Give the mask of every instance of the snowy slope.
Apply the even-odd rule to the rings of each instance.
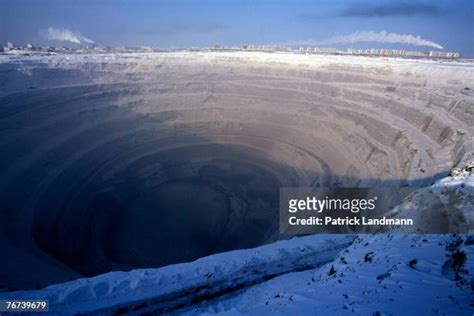
[[[193,315],[209,314],[234,315],[341,315],[349,314],[366,315],[472,315],[472,276],[466,273],[474,271],[474,238],[466,236],[442,235],[392,235],[335,236],[319,235],[296,238],[249,250],[234,251],[204,258],[192,263],[174,265],[158,269],[137,270],[129,272],[115,272],[89,279],[83,279],[49,287],[40,291],[20,292],[0,295],[0,299],[21,298],[49,299],[54,313],[61,314],[91,313],[105,315],[115,312],[136,315],[147,312]],[[467,253],[467,260],[461,280],[456,281],[449,259],[458,250]]]
[[[270,279],[276,276],[290,272],[314,268],[332,261],[338,253],[348,247],[353,240],[353,236],[329,236],[311,236],[283,241],[253,249],[233,251],[206,257],[190,263],[178,264],[156,269],[144,269],[127,272],[114,272],[87,279],[81,279],[48,287],[42,290],[17,292],[0,295],[0,299],[49,299],[52,313],[69,314],[92,312],[100,312],[105,309],[120,310],[127,310],[138,308],[143,312],[143,303],[152,305],[154,310],[162,311],[172,309],[231,291]]]
[[[186,315],[214,314],[229,315],[390,315],[472,315],[474,309],[472,305],[472,291],[468,284],[453,281],[449,268],[443,266],[447,261],[450,254],[446,247],[455,241],[456,237],[445,235],[379,235],[375,236],[360,236],[353,245],[341,253],[335,261],[317,269],[288,274],[249,288],[239,293],[187,310]],[[470,245],[460,247],[467,252],[468,263],[467,270],[474,271],[474,246],[471,238]],[[411,260],[416,260],[416,264],[409,265]],[[333,266],[335,273],[330,275]],[[473,276],[465,275],[468,280]]]
[[[472,233],[472,222],[474,210],[474,177],[465,173],[459,176],[443,178],[430,187],[418,191],[411,200],[401,205],[397,210],[401,211],[410,208],[410,214],[423,209],[422,216],[429,216],[429,207],[441,200],[453,210],[462,211],[466,221],[471,228],[470,235],[425,235],[401,234],[359,235],[352,245],[340,253],[336,259],[322,267],[301,272],[290,273],[221,298],[210,303],[202,303],[198,308],[194,306],[180,312],[189,315],[214,314],[225,315],[344,315],[348,314],[365,315],[474,315],[474,239]],[[459,269],[453,266],[453,256],[456,252],[466,254],[466,263]],[[450,195],[457,195],[457,200],[454,204]],[[424,220],[430,222],[428,217]]]
[[[412,218],[415,222],[423,224],[418,224],[417,228],[422,231],[426,231],[468,233],[472,234],[474,231],[474,176],[465,173],[454,177],[449,176],[439,180],[429,187],[417,190],[414,194],[406,198],[404,202],[396,207],[391,211],[391,215],[402,218]]]

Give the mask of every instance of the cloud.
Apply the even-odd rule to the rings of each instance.
[[[436,43],[411,34],[404,34],[390,33],[386,31],[377,32],[371,31],[361,31],[354,33],[340,36],[336,36],[326,40],[321,41],[311,40],[296,41],[289,44],[290,45],[305,45],[310,46],[325,45],[348,44],[353,44],[361,42],[374,42],[381,43],[400,44],[429,47],[437,49],[445,49],[441,45]]]
[[[46,31],[44,35],[48,40],[63,41],[65,41],[77,44],[90,44],[94,43],[94,41],[86,37],[85,37],[78,33],[75,33],[67,29],[60,29],[52,27],[49,27]]]
[[[378,17],[399,16],[403,16],[426,15],[435,16],[439,14],[439,8],[434,5],[430,4],[414,3],[404,2],[399,3],[390,3],[374,5],[364,5],[352,6],[344,10],[340,14],[340,16],[347,17]]]

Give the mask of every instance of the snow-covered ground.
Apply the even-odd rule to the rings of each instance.
[[[147,309],[143,304],[149,304],[160,311],[173,310],[181,306],[187,306],[210,297],[217,297],[227,292],[231,292],[290,272],[314,268],[332,262],[339,252],[351,245],[353,236],[312,236],[283,241],[253,249],[235,251],[209,256],[190,263],[178,264],[156,269],[144,269],[127,272],[113,272],[88,279],[82,279],[49,287],[43,290],[18,292],[0,295],[0,299],[20,298],[49,299],[52,312],[69,314],[101,311],[109,309],[118,310]]]
[[[136,270],[129,272],[115,272],[88,279],[82,279],[49,287],[43,290],[1,294],[0,299],[50,299],[50,313],[70,315],[78,313],[139,315],[145,312],[193,315],[347,315],[473,315],[472,288],[474,265],[474,240],[472,236],[383,234],[377,235],[343,236],[339,235],[319,235],[296,238],[249,250],[242,250],[210,256],[191,263],[180,264],[157,269]],[[460,277],[457,281],[450,259],[458,250],[467,254],[467,261],[459,273]]]
[[[432,185],[425,188],[421,188],[405,199],[403,203],[394,208],[391,212],[391,216],[396,216],[400,218],[410,218],[419,224],[417,227],[418,231],[470,233],[474,233],[474,176],[465,171],[458,175],[445,177],[437,181]]]
[[[71,77],[64,81],[65,72],[61,74],[63,81],[62,85],[80,84],[86,82],[105,83],[109,82],[147,80],[156,79],[156,75],[170,64],[178,62],[198,66],[205,64],[216,66],[224,65],[242,67],[265,65],[272,67],[290,67],[300,71],[310,71],[316,69],[329,71],[358,72],[366,73],[375,76],[399,76],[404,79],[421,81],[425,85],[437,86],[444,90],[447,85],[456,85],[474,80],[474,62],[465,60],[461,61],[426,60],[414,59],[381,57],[313,55],[286,53],[240,52],[183,52],[139,53],[75,54],[43,56],[39,55],[26,56],[20,55],[0,55],[0,65],[15,65],[15,72],[18,68],[22,73],[34,77],[39,75],[34,72],[45,66],[52,70],[70,71]],[[15,78],[12,68],[8,68],[10,79],[4,87],[0,81],[0,93],[8,91],[18,91],[29,88],[33,80],[26,80],[22,77]],[[41,77],[39,82],[33,82],[39,86],[57,86],[57,72],[52,72],[46,77]],[[85,72],[87,76],[79,76],[77,70]],[[129,75],[140,73],[138,77]],[[44,70],[40,75],[45,76]]]
[[[334,261],[320,268],[301,272],[290,273],[261,284],[248,288],[209,303],[203,303],[197,308],[188,309],[184,314],[189,315],[211,314],[230,315],[398,315],[472,315],[474,309],[472,305],[472,290],[467,282],[473,282],[472,275],[465,275],[467,283],[455,282],[447,263],[450,252],[445,248],[459,237],[436,235],[423,236],[419,235],[386,235],[368,236],[358,236],[352,245],[340,253]],[[470,238],[470,246],[460,246],[467,253],[468,261],[466,269],[472,273],[474,269],[474,246]]]

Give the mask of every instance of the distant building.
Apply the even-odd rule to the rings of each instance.
[[[405,56],[414,57],[427,57],[428,55],[427,53],[416,51],[406,51],[405,54]]]
[[[423,57],[444,58],[448,58],[452,59],[459,58],[460,54],[456,52],[447,52],[431,51],[426,53],[424,52],[412,51],[408,51],[397,49],[351,49],[351,48],[347,50],[347,54],[356,55],[383,56],[392,56],[397,57],[395,56],[406,57]]]
[[[3,52],[7,52],[13,49],[14,48],[13,43],[9,42],[6,42],[2,49]]]
[[[275,52],[278,51],[287,51],[291,50],[286,46],[280,45],[257,45],[245,44],[247,45],[243,45],[241,48],[234,46],[230,47],[236,50],[255,51]]]
[[[339,53],[338,49],[334,48],[322,47],[299,47],[299,52],[302,53],[321,54],[337,54]]]
[[[313,50],[314,53],[327,54],[337,54],[339,52],[337,48],[325,47],[317,47],[313,48]]]
[[[460,56],[460,54],[456,52],[443,52],[435,51],[431,51],[428,53],[429,57],[440,58],[459,58]]]

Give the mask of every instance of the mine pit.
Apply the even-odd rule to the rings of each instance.
[[[2,208],[1,242],[11,254],[11,262],[23,262],[25,268],[42,271],[22,279],[10,274],[12,267],[2,267],[3,288],[32,288],[112,271],[156,267],[194,260],[210,254],[262,245],[278,239],[279,187],[301,187],[426,186],[442,176],[472,149],[472,124],[474,96],[465,90],[474,80],[448,85],[450,90],[439,89],[436,80],[447,80],[450,68],[440,69],[427,63],[417,76],[405,75],[408,62],[398,61],[368,61],[363,58],[353,60],[362,67],[354,68],[341,57],[312,57],[324,60],[316,63],[309,56],[297,56],[305,67],[292,63],[287,55],[208,53],[170,53],[150,55],[148,59],[140,55],[104,62],[99,59],[68,61],[65,67],[58,56],[29,61],[29,74],[19,71],[16,61],[2,62],[0,70],[15,72],[0,87],[0,197]],[[64,73],[68,85],[60,85],[58,78]]]

